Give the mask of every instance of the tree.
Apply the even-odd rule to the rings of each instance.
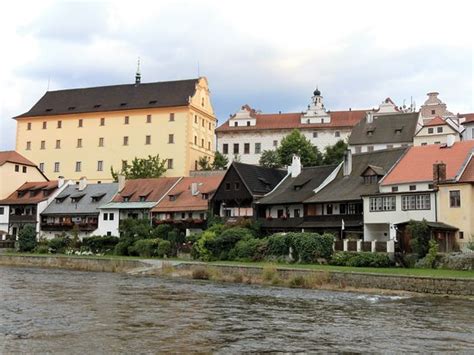
[[[132,162],[131,165],[127,164],[123,167],[120,173],[114,171],[112,166],[111,169],[111,173],[114,180],[117,181],[119,174],[124,175],[126,179],[154,178],[157,178],[163,175],[167,170],[165,166],[167,162],[167,159],[160,159],[159,154],[155,156],[150,155],[146,158],[139,158],[135,157]]]
[[[280,168],[281,166],[279,158],[277,151],[273,150],[266,150],[262,152],[259,162],[260,165],[265,167],[272,168]]]
[[[314,166],[321,165],[322,161],[322,155],[317,147],[313,146],[309,140],[298,130],[294,129],[291,133],[282,139],[281,144],[277,149],[277,151],[280,165],[291,165],[293,155],[299,156],[303,166]]]
[[[419,258],[423,258],[428,252],[430,247],[429,243],[431,238],[431,234],[430,229],[425,219],[421,221],[410,220],[407,227],[408,230],[411,235],[410,245],[411,245],[413,252],[417,254]]]
[[[19,246],[19,251],[24,252],[29,252],[33,251],[36,247],[37,246],[36,233],[35,227],[32,225],[25,225],[19,232],[18,240]]]
[[[214,160],[212,164],[212,168],[215,170],[222,170],[226,169],[229,162],[227,157],[220,153],[221,152],[216,152],[214,158]]]
[[[342,140],[337,141],[334,145],[326,146],[325,151],[323,162],[326,165],[338,164],[343,160],[344,154],[346,151],[348,146],[347,143]]]
[[[199,158],[198,161],[199,168],[202,170],[212,170],[212,166],[210,160],[211,159],[207,156],[203,156]]]

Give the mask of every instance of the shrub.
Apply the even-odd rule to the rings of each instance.
[[[238,241],[246,239],[250,239],[254,237],[253,236],[248,229],[238,227],[234,227],[223,231],[219,236],[217,236],[210,242],[206,245],[208,249],[213,255],[216,258],[223,260],[228,260],[228,254],[232,248],[236,245]]]
[[[171,242],[167,240],[161,240],[158,242],[158,246],[156,251],[156,255],[159,257],[170,256],[171,254]]]
[[[67,247],[68,249],[70,242],[70,238],[66,236],[62,236],[64,237],[56,237],[48,241],[48,246],[50,250],[51,253],[64,253]]]
[[[329,262],[331,265],[342,266],[347,266],[349,263],[354,253],[349,252],[345,252],[341,251],[343,252],[337,252],[333,254]]]
[[[467,244],[467,248],[472,251],[474,251],[474,242],[470,242]]]
[[[269,255],[278,256],[288,256],[289,254],[289,239],[286,234],[278,233],[274,234],[268,238],[268,253]]]
[[[329,264],[342,266],[363,267],[390,267],[392,263],[388,255],[383,253],[359,252],[358,253],[352,252],[338,252],[333,255]]]
[[[117,243],[114,249],[114,254],[116,255],[125,256],[129,255],[128,250],[131,245],[132,244],[128,241],[119,241],[121,242]]]
[[[333,245],[334,239],[333,235],[329,234],[320,235],[316,233],[289,233],[290,243],[294,252],[294,259],[304,263],[315,263],[321,258],[329,259],[333,252]]]
[[[205,261],[209,261],[213,259],[213,254],[208,248],[209,245],[212,245],[216,237],[216,233],[208,230],[201,234],[198,240],[193,245],[191,252],[191,256],[195,259],[199,259]]]
[[[146,219],[125,219],[120,222],[119,229],[121,239],[126,240],[133,242],[142,239],[147,239],[154,238],[153,231],[150,220]]]
[[[429,249],[427,255],[425,256],[426,264],[429,268],[434,268],[435,266],[436,261],[438,253],[438,243],[434,240],[430,240],[429,243]]]
[[[153,230],[152,234],[153,234],[155,238],[158,238],[168,240],[168,234],[172,229],[171,225],[167,224],[161,224],[156,227]]]
[[[450,254],[443,257],[441,259],[439,262],[439,267],[443,268],[455,270],[474,270],[474,253],[453,253],[455,254]]]
[[[30,252],[34,250],[37,245],[36,234],[36,230],[34,226],[30,225],[25,225],[19,232],[18,238],[19,250],[19,251],[24,252]]]
[[[119,238],[112,236],[93,236],[84,238],[82,243],[85,248],[94,253],[105,253],[114,250],[115,246],[119,243]]]
[[[46,245],[38,245],[35,249],[34,251],[39,254],[48,254],[49,252],[49,247]]]
[[[262,276],[263,280],[267,281],[271,281],[277,277],[278,277],[278,273],[276,267],[271,265],[265,265],[262,270]]]
[[[192,277],[193,279],[204,280],[209,280],[210,276],[209,272],[206,268],[200,267],[195,269],[192,272]]]
[[[431,235],[429,227],[425,219],[421,220],[423,221],[418,221],[410,220],[409,224],[408,224],[407,228],[411,236],[410,244],[413,250],[418,256],[419,258],[423,258],[428,253],[429,247],[429,242],[431,238]]]
[[[307,286],[307,281],[304,276],[297,275],[290,278],[288,282],[289,287],[296,288],[303,288]]]
[[[229,252],[229,260],[238,260],[245,261],[249,260],[254,261],[259,261],[264,259],[267,251],[268,243],[268,239],[261,239],[252,238],[248,239],[245,239],[238,241],[234,248]]]
[[[156,250],[158,246],[158,240],[154,239],[140,239],[135,242],[130,248],[129,246],[129,254],[137,255],[143,257],[151,257],[156,255]]]

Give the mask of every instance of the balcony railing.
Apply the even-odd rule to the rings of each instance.
[[[70,223],[41,223],[41,229],[44,231],[69,231],[73,230],[77,225],[78,230],[81,231],[93,231],[98,228],[98,223],[76,223],[78,224]]]
[[[36,215],[22,215],[10,214],[9,219],[10,222],[13,223],[36,223]]]

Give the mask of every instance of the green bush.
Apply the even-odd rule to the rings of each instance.
[[[431,233],[428,225],[425,219],[421,221],[410,220],[407,229],[411,235],[410,244],[412,248],[413,252],[417,254],[419,258],[423,258],[428,253],[429,249],[429,242],[431,238]]]
[[[167,224],[161,224],[159,225],[153,229],[153,234],[155,238],[159,238],[161,239],[168,240],[168,236],[169,232],[173,229],[171,225]]]
[[[294,254],[294,259],[303,263],[315,263],[321,258],[329,259],[333,252],[333,246],[334,238],[332,234],[328,234],[320,235],[316,233],[289,233],[290,243],[293,248]]]
[[[228,254],[232,248],[236,245],[238,241],[253,238],[252,234],[248,229],[238,227],[234,227],[223,231],[220,235],[216,236],[213,240],[208,242],[206,245],[207,249],[212,253],[213,257],[222,260],[228,260]]]
[[[332,257],[330,261],[331,265],[347,266],[356,267],[388,267],[392,266],[392,262],[387,254],[383,253],[359,252],[336,252]]]
[[[116,255],[125,256],[129,255],[128,251],[129,247],[131,247],[132,244],[128,241],[119,241],[121,242],[117,243],[114,249],[114,254]]]
[[[155,237],[153,233],[154,229],[151,224],[151,221],[147,219],[127,219],[120,221],[119,228],[120,238],[123,240],[134,242],[141,239],[150,239]]]
[[[158,257],[171,256],[172,246],[170,241],[166,240],[160,240],[158,243],[158,248],[157,246],[156,254]]]
[[[37,245],[36,232],[36,228],[32,225],[25,225],[19,232],[18,238],[19,250],[19,251],[24,252],[30,252],[34,250]]]
[[[199,259],[205,261],[210,261],[214,259],[212,252],[208,248],[209,245],[212,245],[216,237],[215,232],[208,230],[204,231],[206,232],[201,233],[199,238],[193,245],[191,252],[191,257],[194,259]]]
[[[50,250],[50,252],[55,254],[60,253],[64,253],[67,247],[68,248],[70,244],[70,238],[66,236],[63,237],[56,237],[48,241],[48,246]]]
[[[268,247],[268,239],[261,239],[251,238],[238,241],[234,247],[229,253],[229,260],[246,261],[260,261],[264,259],[266,255]]]
[[[115,247],[119,242],[119,238],[112,236],[92,236],[83,238],[82,245],[90,251],[94,253],[104,253],[113,251]]]
[[[290,246],[289,239],[286,234],[280,233],[276,233],[278,234],[274,234],[268,238],[268,254],[274,256],[288,256],[289,254],[289,250]]]
[[[34,249],[35,253],[42,254],[48,254],[49,252],[49,247],[46,245],[39,245]]]
[[[442,268],[454,270],[474,270],[474,253],[452,253],[454,254],[449,254],[442,257],[439,261],[439,267]]]
[[[158,246],[159,240],[157,239],[140,239],[135,242],[131,247],[129,247],[128,251],[130,255],[137,255],[141,257],[151,257],[156,255],[156,250]]]

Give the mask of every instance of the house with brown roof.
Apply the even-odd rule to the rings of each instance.
[[[413,146],[404,154],[393,168],[380,181],[377,192],[365,194],[363,199],[364,209],[364,240],[369,241],[375,240],[382,241],[395,240],[403,251],[410,251],[410,236],[405,227],[410,220],[426,220],[431,228],[433,237],[437,239],[441,251],[450,251],[460,239],[458,225],[452,225],[446,222],[455,220],[448,218],[441,218],[441,204],[446,202],[441,201],[440,185],[458,181],[471,158],[474,150],[474,141],[466,141],[422,146]],[[456,193],[452,193],[454,200]],[[467,214],[463,218],[470,218]]]
[[[26,182],[18,188],[5,199],[0,200],[0,229],[15,238],[18,236],[18,232],[26,225],[34,225],[38,234],[40,231],[40,215],[62,190],[68,185],[73,183],[62,179],[55,181],[48,181]]]
[[[19,187],[19,186],[28,181],[48,181],[47,177],[42,172],[40,168],[34,163],[15,151],[0,151],[0,199],[4,199]]]
[[[224,171],[222,174],[216,174],[204,176],[183,177],[167,194],[151,211],[153,220],[155,224],[160,224],[167,223],[189,231],[194,230],[201,230],[206,227],[206,222],[208,215],[210,201],[222,180]]]
[[[421,128],[419,128],[414,137],[414,145],[445,144],[450,140],[452,142],[456,142],[461,140],[462,132],[465,129],[450,117],[443,118],[439,116],[434,117],[434,118],[427,120]]]
[[[323,103],[323,97],[317,88],[313,93],[312,102],[305,111],[294,113],[287,113],[265,114],[246,105],[242,106],[240,110],[229,118],[226,122],[216,129],[217,143],[217,150],[229,158],[230,163],[235,160],[248,164],[258,164],[262,152],[266,150],[273,150],[277,148],[283,138],[294,129],[298,129],[317,147],[322,151],[327,145],[332,145],[341,140],[346,140],[352,129],[366,114],[366,110],[327,111]]]

